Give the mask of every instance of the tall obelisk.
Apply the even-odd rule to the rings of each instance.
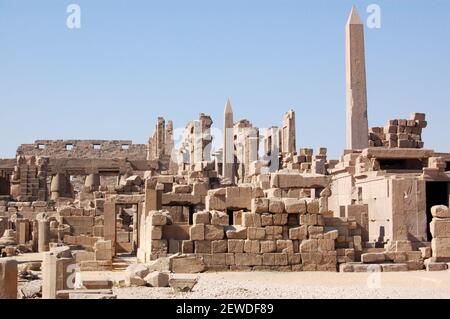
[[[233,119],[233,112],[230,100],[228,99],[225,107],[224,114],[224,130],[223,135],[224,133],[223,154],[222,175],[224,179],[228,180],[229,182],[234,183],[234,147],[233,124],[234,126]]]
[[[347,149],[363,149],[368,147],[368,125],[367,102],[366,76],[365,59],[364,32],[364,25],[359,16],[355,7],[353,7],[346,26],[346,86],[347,108]]]

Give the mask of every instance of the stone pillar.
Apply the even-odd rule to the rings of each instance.
[[[104,206],[104,238],[105,240],[109,240],[111,241],[112,249],[113,256],[115,256],[116,246],[116,205],[115,199],[109,199],[105,201]]]
[[[8,218],[6,217],[0,217],[0,234],[3,235],[6,229],[7,230],[8,228]]]
[[[16,239],[18,243],[23,245],[27,243],[30,239],[29,237],[30,229],[30,224],[28,219],[18,219],[16,222]]]
[[[281,153],[294,153],[296,150],[296,134],[295,113],[292,109],[284,114],[283,121],[283,125],[281,137],[282,141],[281,142],[282,148]]]
[[[59,173],[52,177],[51,185],[50,189],[51,193],[51,200],[56,200],[61,196],[62,196],[64,191],[62,188],[63,180],[64,178],[61,173],[60,175]]]
[[[353,7],[346,26],[346,85],[347,107],[347,149],[363,149],[368,147],[368,125],[366,79],[365,58],[364,33],[364,25],[359,16],[355,7]]]
[[[223,159],[222,170],[223,170],[222,174],[223,178],[234,184],[234,141],[233,126],[234,128],[233,119],[233,112],[230,100],[228,99],[224,112],[224,129],[223,133],[224,137],[223,148]]]
[[[5,258],[0,258],[0,299],[17,299],[17,279],[18,273],[17,262],[15,259]]]
[[[49,251],[50,233],[50,222],[46,220],[39,220],[38,223],[38,252],[44,252]]]
[[[74,258],[59,258],[57,252],[49,252],[44,254],[42,266],[42,299],[56,299],[56,295],[57,291],[61,290],[74,289],[74,281],[75,277],[74,274],[76,270],[76,264]]]
[[[85,187],[89,187],[92,190],[98,190],[98,188],[100,185],[100,178],[99,174],[89,174],[86,178],[85,183]]]
[[[156,211],[161,210],[162,208],[162,191],[157,189],[156,184],[156,183],[149,180],[146,181],[145,190],[145,212]]]

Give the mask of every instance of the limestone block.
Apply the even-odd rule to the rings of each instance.
[[[216,241],[212,241],[212,253],[226,253],[227,251],[228,245],[226,240],[214,240]]]
[[[434,261],[431,259],[426,259],[424,263],[427,271],[443,271],[448,269],[448,264],[444,262],[438,262]]]
[[[303,240],[307,238],[307,232],[308,226],[304,225],[299,227],[289,229],[289,239],[294,240]]]
[[[353,264],[354,272],[382,272],[382,265],[376,264]]]
[[[226,236],[229,239],[247,239],[247,227],[233,226],[229,226],[225,228]]]
[[[301,253],[314,252],[316,252],[318,249],[318,240],[316,239],[311,239],[307,240],[303,240],[301,243],[299,248]]]
[[[155,212],[151,212],[150,219],[151,217],[151,225],[154,226],[162,226],[167,224],[167,215],[160,212],[153,211]]]
[[[450,261],[450,238],[433,238],[431,244],[432,253],[432,257],[438,262],[446,262]]]
[[[272,226],[273,224],[273,215],[271,214],[262,214],[261,217],[261,224],[263,227],[266,226]]]
[[[441,205],[437,205],[439,206],[433,206],[431,209],[431,213],[433,217],[438,218],[450,218],[450,210],[447,206]]]
[[[385,254],[383,253],[366,253],[361,255],[361,262],[367,264],[377,263],[381,263],[385,261]]]
[[[308,226],[308,232],[309,236],[317,235],[319,234],[323,234],[324,230],[324,227],[320,226]]]
[[[96,249],[95,252],[95,260],[99,261],[102,260],[112,260],[113,254],[112,249]]]
[[[285,208],[284,205],[284,203],[282,199],[272,198],[269,201],[269,211],[270,213],[279,214],[283,213]]]
[[[205,225],[205,240],[219,240],[223,239],[225,235],[223,226],[213,225]]]
[[[293,242],[292,240],[277,240],[276,242],[277,248],[277,252],[282,253],[294,254],[294,249]]]
[[[154,287],[168,287],[169,285],[169,274],[165,273],[157,272],[152,272],[147,275],[144,279],[149,286]]]
[[[229,225],[229,217],[227,213],[223,212],[214,211],[212,212],[211,213],[211,224],[214,225],[226,226]]]
[[[174,185],[173,188],[173,192],[176,193],[180,193],[178,194],[185,193],[191,193],[191,189],[190,185]]]
[[[194,225],[205,224],[210,224],[211,220],[211,216],[209,211],[205,211],[201,212],[198,212],[193,214],[193,223]]]
[[[331,230],[324,233],[324,239],[329,239],[336,240],[338,238],[339,234],[338,230]]]
[[[236,253],[235,256],[235,262],[236,266],[261,266],[263,263],[263,256],[259,254],[247,253]]]
[[[161,226],[151,226],[150,230],[151,234],[151,239],[154,240],[158,240],[162,239],[163,233],[163,227]]]
[[[266,228],[265,226],[266,235],[265,239],[270,240],[275,240],[282,239],[283,237],[283,227],[281,226],[267,226]]]
[[[450,238],[450,219],[443,219],[433,218],[432,222],[430,224],[430,229],[431,233],[434,238]]]
[[[18,270],[17,261],[13,259],[5,258],[0,258],[0,299],[17,299],[17,282]]]
[[[276,241],[260,241],[260,252],[263,253],[271,253],[276,252],[277,248]]]
[[[265,228],[257,227],[248,227],[247,230],[247,238],[250,240],[261,240],[265,239],[266,233],[266,232]]]
[[[205,225],[203,224],[198,224],[190,227],[189,232],[190,240],[195,241],[200,241],[205,240]]]
[[[265,198],[253,198],[251,202],[251,212],[254,213],[264,213],[269,212],[269,199]]]
[[[135,276],[134,277],[130,277],[127,282],[129,285],[134,286],[140,287],[142,286],[146,286],[147,284],[146,280],[142,278]]]
[[[228,252],[231,253],[243,253],[244,251],[244,242],[246,241],[239,239],[229,239],[228,242]]]
[[[289,264],[288,259],[288,255],[284,253],[264,253],[263,256],[263,265],[270,266],[286,266]]]
[[[194,253],[194,241],[192,240],[183,240],[182,243],[182,252],[183,254],[187,254]]]
[[[260,241],[258,240],[245,240],[244,245],[244,252],[247,253],[254,253],[256,254],[260,252]]]
[[[300,225],[306,225],[310,226],[319,225],[318,222],[318,215],[316,214],[306,214],[304,215],[300,215]]]
[[[149,273],[149,270],[147,266],[142,264],[133,264],[129,266],[128,266],[126,270],[125,271],[125,275],[126,279],[129,279],[133,277],[137,277],[142,279],[146,277]]]
[[[280,226],[287,225],[288,221],[288,214],[274,214],[273,217],[273,225],[278,226]]]
[[[318,239],[318,250],[322,252],[334,251],[335,247],[335,241],[330,239]]]
[[[250,213],[244,212],[242,215],[242,226],[247,227],[261,227],[261,215],[259,214]]]
[[[285,211],[290,214],[305,214],[307,210],[307,205],[305,200],[290,198],[285,198],[284,201],[285,207]]]
[[[301,254],[297,253],[289,253],[288,256],[288,261],[289,265],[296,265],[301,264]]]
[[[302,252],[301,254],[302,262],[305,264],[316,264],[316,265],[321,263],[323,259],[323,254],[319,252]]]
[[[320,202],[319,200],[315,199],[314,200],[308,201],[307,202],[307,213],[310,214],[319,214]]]
[[[195,252],[197,254],[211,254],[212,250],[212,242],[210,241],[204,240],[202,241],[196,241],[194,242]]]

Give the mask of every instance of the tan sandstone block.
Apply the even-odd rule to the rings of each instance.
[[[243,253],[244,251],[244,240],[239,240],[232,239],[228,240],[228,252],[231,253]]]

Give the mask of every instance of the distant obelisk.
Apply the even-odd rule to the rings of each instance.
[[[347,107],[347,149],[363,149],[368,147],[368,125],[367,102],[366,74],[365,63],[364,26],[354,5],[353,5],[346,27],[346,85]]]
[[[233,170],[234,158],[234,147],[233,124],[234,126],[233,117],[233,112],[230,100],[228,99],[225,107],[224,114],[224,130],[223,135],[224,133],[223,154],[222,175],[224,179],[228,180],[229,182],[234,183],[234,174]]]

